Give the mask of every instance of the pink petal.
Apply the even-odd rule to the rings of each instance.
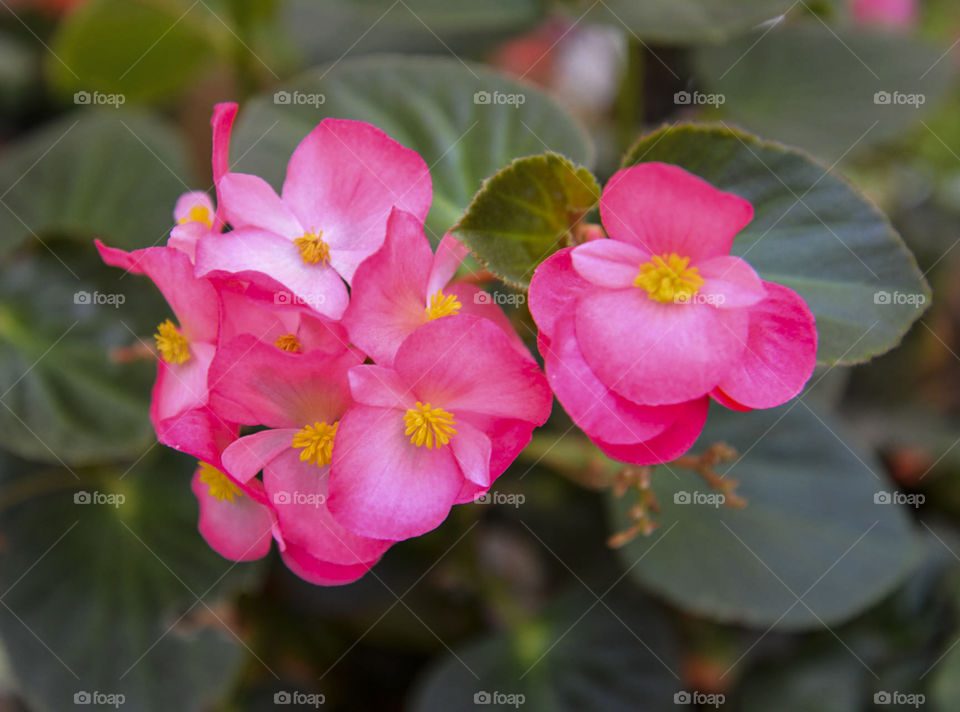
[[[369,562],[362,564],[345,566],[319,560],[312,556],[304,548],[294,545],[288,545],[281,553],[281,557],[286,565],[294,574],[310,583],[326,586],[350,584],[360,578],[377,562]]]
[[[721,191],[702,179],[677,166],[660,163],[644,163],[617,172],[605,186],[600,203],[602,222],[611,238],[636,245],[650,254],[659,255],[675,253],[682,257],[690,257],[694,263],[716,256],[729,254],[734,237],[753,219],[753,207],[749,202],[733,194]]]
[[[238,437],[238,426],[227,422],[218,416],[208,406],[192,409],[160,421],[155,427],[158,441],[177,450],[219,467],[221,452]]]
[[[381,366],[365,364],[351,368],[348,374],[351,392],[355,401],[368,406],[404,409],[413,407],[415,399],[409,388],[402,380],[395,370]]]
[[[445,288],[456,273],[460,265],[469,253],[469,249],[449,232],[441,239],[434,256],[427,283],[426,294],[427,299],[438,290]]]
[[[767,294],[762,281],[750,265],[742,259],[732,256],[718,256],[695,265],[705,282],[693,298],[702,303],[711,304],[721,309],[749,307],[765,299]]]
[[[592,285],[575,270],[572,263],[571,254],[574,248],[570,247],[559,250],[540,264],[535,271],[531,280],[529,292],[529,308],[532,316],[538,327],[541,339],[550,340],[559,321],[573,318],[573,312],[576,301],[580,295],[592,289]]]
[[[485,433],[462,419],[457,421],[456,426],[457,434],[451,438],[449,445],[459,465],[464,477],[483,487],[489,487],[493,480],[490,466],[492,445],[490,440]]]
[[[652,465],[672,461],[685,453],[693,446],[700,434],[707,417],[709,406],[709,398],[704,397],[684,404],[685,412],[668,428],[664,432],[648,441],[630,445],[615,445],[597,441],[593,441],[607,456],[622,462],[638,465]]]
[[[271,541],[271,530],[273,518],[269,508],[244,496],[235,496],[232,502],[228,499],[220,500],[210,495],[208,485],[200,481],[201,468],[197,468],[192,480],[191,488],[199,503],[199,531],[211,548],[224,557],[233,561],[249,561],[261,558],[269,552]]]
[[[579,275],[594,285],[609,288],[623,288],[632,286],[639,273],[641,264],[650,260],[650,253],[632,244],[610,239],[597,239],[574,247],[571,253],[572,265]]]
[[[447,286],[443,293],[455,295],[461,303],[462,307],[459,313],[488,319],[499,327],[506,334],[517,353],[526,359],[534,361],[534,358],[502,309],[487,292],[471,284],[463,282],[455,282]]]
[[[720,310],[705,304],[666,304],[650,299],[644,290],[637,288],[613,291],[598,288],[593,292],[580,298],[576,313],[576,337],[586,362],[604,385],[635,403],[643,405],[662,405],[692,400],[708,394],[734,366],[745,348],[748,326],[748,310]]]
[[[214,183],[217,188],[217,199],[218,205],[222,206],[223,200],[221,195],[219,185],[221,179],[229,170],[229,150],[232,127],[238,108],[237,103],[217,103],[211,119],[212,135],[212,172]],[[222,231],[225,219],[223,213],[222,207],[218,207],[215,217],[213,228],[216,232]]]
[[[173,215],[175,222],[179,224],[183,220],[185,225],[195,221],[190,220],[190,212],[192,207],[201,207],[206,209],[211,219],[214,217],[214,207],[213,202],[205,191],[189,191],[181,195],[176,202]],[[207,226],[202,223],[197,223],[206,228]]]
[[[720,392],[736,403],[749,408],[769,408],[782,404],[800,393],[812,374],[816,364],[817,336],[814,317],[802,298],[789,288],[770,282],[764,282],[769,297],[750,309],[749,335],[745,352],[733,368],[719,382]]]
[[[162,359],[158,360],[158,369],[157,378],[153,386],[150,410],[151,421],[158,430],[161,422],[192,409],[205,406],[209,400],[208,383],[208,371],[214,356],[215,348],[212,344],[200,343],[190,343],[191,358],[181,364],[170,364]]]
[[[236,229],[246,227],[258,228],[292,240],[306,232],[304,228],[268,183],[258,176],[238,173],[226,173],[218,183],[220,199],[226,220]]]
[[[393,206],[414,214],[422,222],[428,212],[432,198],[432,187],[428,167],[417,153],[400,145],[380,130],[363,122],[326,118],[299,144],[288,164],[282,196],[305,228],[323,231],[323,238],[332,246],[331,259],[334,266],[349,283],[358,265],[382,245],[387,219]]]
[[[268,429],[240,438],[225,449],[221,457],[224,471],[239,483],[247,484],[271,461],[289,450],[294,451],[292,440],[298,429]]]
[[[171,230],[170,235],[166,243],[168,247],[177,249],[187,255],[191,262],[195,261],[196,244],[202,237],[210,232],[209,228],[205,224],[194,221],[174,226]]]
[[[349,410],[340,423],[334,445],[329,486],[328,506],[335,519],[342,525],[358,534],[374,538],[400,540],[420,535],[437,527],[446,517],[464,481],[460,468],[448,446],[435,449],[414,446],[406,435],[402,410],[356,406]]]

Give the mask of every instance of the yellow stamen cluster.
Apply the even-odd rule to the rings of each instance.
[[[451,294],[445,295],[442,290],[439,290],[431,296],[428,304],[425,309],[426,317],[428,321],[451,315],[457,314],[463,306],[456,296]]]
[[[221,471],[215,467],[205,462],[200,462],[200,472],[199,477],[200,481],[208,486],[208,494],[220,501],[226,499],[233,503],[235,497],[242,497],[243,494],[240,488]]]
[[[417,401],[414,408],[408,409],[404,417],[406,427],[405,434],[411,437],[411,443],[419,447],[425,445],[430,449],[448,444],[451,436],[457,433],[453,426],[456,422],[452,414],[440,408],[433,408],[430,403],[422,403]]]
[[[177,223],[184,224],[191,222],[198,222],[203,224],[212,229],[213,220],[209,208],[203,205],[194,205],[190,207],[187,215],[181,218]]]
[[[296,245],[305,264],[328,264],[330,257],[330,246],[322,238],[323,230],[313,232],[306,232],[300,237],[296,238],[293,242]]]
[[[285,334],[280,336],[276,339],[275,344],[282,351],[294,353],[300,353],[302,350],[302,346],[295,334]]]
[[[705,283],[696,267],[688,267],[691,258],[672,254],[661,256],[653,256],[650,262],[642,264],[633,284],[647,291],[651,299],[664,303],[689,301]]]
[[[154,336],[158,350],[164,360],[171,364],[179,365],[189,360],[190,356],[189,344],[187,340],[180,332],[171,320],[167,319],[159,325]]]
[[[307,425],[294,436],[292,443],[293,448],[303,448],[300,456],[300,461],[322,466],[327,465],[331,462],[334,440],[339,423],[339,421],[331,425],[325,422],[317,422],[313,425]]]

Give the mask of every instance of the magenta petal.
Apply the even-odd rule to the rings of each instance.
[[[315,558],[342,565],[360,564],[377,560],[394,542],[363,537],[345,529],[332,518],[326,506],[329,466],[320,466],[299,461],[299,451],[289,449],[265,465],[263,479],[265,487],[275,510],[287,545],[293,544],[302,548]]]
[[[580,276],[596,286],[611,288],[622,288],[632,286],[640,270],[640,265],[650,260],[650,253],[632,244],[609,239],[597,239],[574,247],[571,253],[571,260],[574,268]]]
[[[616,172],[607,183],[601,196],[600,207],[603,224],[611,238],[636,245],[652,255],[676,253],[681,257],[689,257],[694,263],[716,256],[729,254],[734,237],[753,219],[753,208],[749,202],[731,193],[723,192],[702,179],[677,166],[660,163],[645,163]]]
[[[375,562],[345,566],[323,561],[312,556],[304,549],[292,544],[281,550],[281,557],[286,565],[294,574],[310,583],[326,586],[349,584],[357,580],[367,573]]]
[[[271,545],[271,530],[273,519],[269,508],[242,495],[229,499],[219,500],[209,494],[208,486],[200,480],[201,468],[197,469],[192,479],[191,488],[199,503],[199,520],[198,529],[211,548],[224,557],[233,561],[249,561],[261,558],[268,553]]]
[[[246,484],[262,470],[265,465],[288,450],[293,450],[292,442],[297,429],[268,429],[241,438],[233,443],[224,450],[221,457],[223,469],[239,482]]]
[[[746,261],[734,256],[718,256],[695,265],[705,282],[693,298],[701,303],[710,304],[722,309],[749,307],[765,299],[767,293],[762,281],[753,269]]]
[[[305,231],[294,215],[265,180],[257,176],[238,173],[226,173],[218,183],[220,198],[226,219],[235,229],[246,227],[258,228],[291,239],[301,236]]]
[[[400,378],[399,374],[392,369],[369,364],[352,367],[348,373],[351,393],[355,401],[368,406],[404,409],[413,407],[415,400],[409,389]]]
[[[767,299],[750,308],[749,334],[746,349],[742,357],[718,384],[722,393],[738,404],[750,408],[769,408],[782,404],[800,393],[816,366],[817,336],[814,317],[802,298],[789,288],[770,282],[764,282],[768,295]]]
[[[469,253],[469,249],[449,232],[441,240],[434,255],[426,290],[426,298],[445,287],[455,275],[460,265]]]
[[[595,444],[609,457],[622,462],[638,465],[652,465],[672,461],[687,452],[697,440],[705,423],[709,407],[709,398],[704,397],[684,404],[684,411],[676,421],[661,434],[647,441],[630,445],[617,445],[595,440]]]
[[[329,510],[340,524],[360,535],[380,539],[402,540],[422,534],[435,528],[446,518],[464,481],[460,468],[448,446],[432,449],[414,446],[405,432],[403,410],[354,405],[341,420],[335,439],[329,484]]]
[[[535,271],[531,280],[529,292],[529,308],[540,332],[541,340],[548,340],[552,337],[558,321],[572,318],[574,306],[580,295],[594,287],[573,268],[571,254],[574,248],[563,248],[552,255],[539,265]]]
[[[461,418],[455,425],[457,432],[451,439],[449,445],[465,478],[483,487],[489,487],[492,482],[491,470],[490,466],[492,446],[490,439],[486,434]]]
[[[208,407],[202,407],[189,410],[172,417],[160,421],[155,426],[158,442],[219,467],[221,452],[238,437],[238,426],[222,419]]]
[[[212,173],[215,186],[218,186],[221,179],[229,170],[229,154],[230,140],[233,124],[238,108],[237,103],[216,103],[211,119],[212,137]],[[213,227],[214,231],[221,232],[224,225],[224,217],[222,207],[218,207]],[[222,199],[219,187],[217,187],[217,198],[218,206],[222,205]]]
[[[720,310],[705,304],[666,304],[650,299],[645,291],[635,288],[614,291],[599,289],[581,298],[576,311],[576,337],[586,362],[604,385],[635,403],[645,405],[662,405],[692,400],[708,394],[733,367],[745,348],[748,326],[748,310]]]

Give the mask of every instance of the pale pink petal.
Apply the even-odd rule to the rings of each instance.
[[[541,341],[550,339],[559,321],[571,319],[576,302],[580,295],[593,289],[592,285],[579,275],[572,265],[571,254],[574,248],[570,247],[559,250],[539,265],[532,276],[529,292],[529,308],[532,316],[538,327]]]
[[[492,482],[490,463],[491,459],[492,443],[485,433],[461,418],[455,425],[457,432],[451,439],[449,445],[459,465],[464,477],[481,486],[489,487]]]
[[[611,288],[622,288],[632,286],[639,273],[641,265],[651,259],[650,253],[630,243],[609,239],[591,241],[573,248],[571,255],[572,264],[580,276],[596,286]]]
[[[262,470],[265,465],[288,450],[294,450],[292,442],[297,430],[291,429],[267,429],[241,438],[233,443],[224,450],[221,457],[223,470],[238,482],[246,484]]]
[[[749,334],[745,353],[719,383],[719,390],[736,403],[749,408],[769,408],[782,404],[800,393],[812,374],[816,364],[817,336],[814,317],[802,298],[789,288],[770,282],[764,282],[768,295],[767,299],[750,308]]]
[[[660,163],[643,163],[614,173],[603,190],[600,206],[603,225],[611,238],[636,245],[650,254],[657,255],[677,254],[697,262],[716,256],[729,254],[734,237],[753,219],[753,208],[749,202],[731,193],[723,192],[702,179],[677,166]]]
[[[684,404],[685,410],[672,425],[659,435],[647,441],[631,445],[614,445],[595,440],[595,444],[608,456],[619,461],[636,465],[653,465],[671,461],[686,453],[693,445],[699,436],[706,420],[709,407],[709,398],[704,397]]]
[[[662,405],[687,401],[707,395],[735,365],[744,351],[748,329],[748,310],[719,310],[710,305],[661,303],[650,298],[644,290],[636,288],[615,291],[599,289],[580,298],[576,312],[576,337],[586,362],[604,385],[635,403],[643,405]]]
[[[186,223],[174,226],[171,230],[170,235],[166,243],[168,247],[177,249],[187,255],[191,262],[195,261],[196,244],[202,237],[210,232],[209,228],[205,224],[195,221],[191,221]]]
[[[720,256],[695,264],[705,283],[692,298],[702,303],[710,304],[722,309],[749,307],[763,300],[767,294],[762,281],[750,265],[742,259],[732,256]]]
[[[201,468],[197,469],[192,480],[191,488],[199,503],[199,531],[211,548],[222,556],[233,561],[249,561],[261,558],[269,552],[271,541],[271,530],[273,518],[269,508],[241,495],[235,495],[232,501],[228,499],[219,500],[209,494],[208,485],[200,481]]]
[[[402,380],[397,372],[393,369],[375,365],[366,364],[353,367],[348,373],[351,393],[355,401],[368,406],[406,409],[414,406],[415,399],[409,388]]]
[[[205,406],[209,400],[208,383],[208,370],[214,357],[215,348],[212,344],[200,343],[190,343],[190,358],[182,364],[171,364],[162,359],[158,361],[157,377],[152,390],[150,413],[152,423],[157,428],[162,421],[192,409]]]
[[[449,232],[441,240],[435,253],[427,282],[426,295],[427,299],[438,290],[444,289],[456,273],[460,265],[469,253],[469,249]]]
[[[258,228],[292,240],[307,231],[266,181],[257,176],[238,173],[226,173],[218,183],[219,195],[225,218],[235,229],[245,227]]]
[[[462,307],[459,313],[488,319],[501,328],[510,340],[518,354],[527,359],[533,361],[533,356],[500,306],[496,304],[490,294],[476,286],[463,282],[456,282],[448,285],[443,293],[455,295],[461,303]],[[529,333],[531,327],[526,327]]]
[[[207,193],[203,191],[189,191],[181,195],[176,202],[173,215],[174,219],[177,224],[188,224],[192,222],[198,222],[193,220],[190,213],[192,208],[203,208],[212,223],[215,209],[213,202]],[[197,223],[208,229],[211,227],[202,223]]]

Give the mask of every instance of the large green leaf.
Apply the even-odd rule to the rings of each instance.
[[[207,547],[196,530],[196,505],[188,486],[194,463],[182,456],[160,451],[131,470],[80,470],[76,476],[60,469],[32,473],[0,489],[0,505],[5,507],[0,529],[5,543],[0,559],[0,633],[23,695],[37,712],[70,710],[77,693],[124,694],[123,708],[141,712],[208,709],[225,691],[245,657],[237,638],[224,627],[231,613],[223,604],[225,597],[251,585],[261,570],[259,566],[225,561]]]
[[[158,292],[148,281],[103,265],[93,248],[55,242],[47,244],[53,254],[40,247],[9,257],[0,269],[0,446],[27,458],[66,465],[101,461],[120,456],[136,457],[149,447],[153,437],[147,411],[151,380],[156,367],[151,361],[119,362],[111,358],[111,348],[136,345],[138,337],[149,339],[157,323],[170,314]]]
[[[492,710],[526,710],[530,712],[577,712],[581,710],[668,712],[675,709],[674,694],[681,692],[675,642],[652,602],[612,594],[601,601],[583,592],[563,598],[545,615],[510,632],[491,637],[468,646],[442,662],[425,677],[415,691],[411,711],[416,712],[475,710],[480,705]]]
[[[461,216],[484,180],[517,157],[551,151],[563,154],[576,163],[589,164],[593,152],[585,133],[567,113],[541,92],[498,75],[489,70],[452,59],[382,56],[343,61],[330,67],[315,69],[283,85],[280,90],[290,92],[291,104],[275,104],[273,91],[248,103],[239,117],[231,153],[238,158],[234,170],[259,174],[277,187],[282,182],[285,166],[294,148],[325,116],[363,120],[378,126],[399,142],[419,152],[430,167],[433,180],[434,200],[427,227],[436,239],[443,235]],[[293,92],[325,99],[320,105],[293,104]],[[515,103],[498,103],[501,97],[517,98]]]
[[[575,166],[557,153],[518,159],[486,181],[453,231],[494,274],[513,284],[527,285],[537,264],[565,244],[573,227],[600,199],[600,188],[590,171]]]
[[[789,0],[741,0],[737,3],[726,0],[645,0],[641,3],[634,0],[606,0],[598,4],[584,0],[583,5],[592,7],[588,16],[593,20],[606,22],[613,25],[626,27],[630,33],[642,39],[671,44],[680,44],[719,41],[729,36],[743,32],[756,25],[779,16],[797,4]]]
[[[826,364],[863,362],[895,346],[930,301],[930,291],[913,257],[887,219],[850,184],[800,151],[759,139],[746,133],[715,126],[682,125],[664,128],[642,138],[624,160],[624,165],[655,161],[678,164],[720,188],[749,200],[755,208],[755,218],[734,241],[733,253],[747,260],[764,279],[791,287],[803,297],[816,316],[819,337],[818,360]]]
[[[743,510],[714,505],[713,493],[697,474],[674,467],[659,467],[653,474],[653,489],[663,511],[657,516],[663,536],[637,537],[621,549],[623,561],[637,581],[687,611],[727,622],[782,629],[816,628],[848,619],[885,595],[919,562],[919,542],[901,505],[884,503],[883,493],[894,488],[879,476],[881,468],[871,456],[853,450],[835,425],[798,402],[772,410],[733,414],[714,411],[695,449],[723,440],[743,454],[724,473],[741,483],[737,491],[749,501]],[[636,502],[628,495],[610,499],[614,528],[621,531],[629,526],[628,510]]]
[[[721,110],[749,130],[812,150],[831,163],[879,141],[899,137],[907,127],[918,123],[946,92],[955,73],[952,62],[942,56],[945,48],[931,48],[904,34],[833,29],[813,20],[807,23],[785,24],[765,33],[747,36],[725,45],[699,48],[694,55],[694,69],[710,93],[720,93],[726,98]]]
[[[178,136],[158,120],[134,111],[84,109],[50,123],[0,153],[0,256],[23,241],[41,242],[56,234],[89,242],[96,237],[121,248],[144,247],[161,242],[172,224],[172,209],[179,194],[193,187],[184,148]]]
[[[51,44],[52,49],[47,60],[47,69],[55,86],[66,92],[84,91],[90,93],[119,94],[127,101],[163,98],[183,89],[204,67],[230,36],[222,13],[215,13],[208,3],[183,0],[89,0],[67,15],[59,25]]]

